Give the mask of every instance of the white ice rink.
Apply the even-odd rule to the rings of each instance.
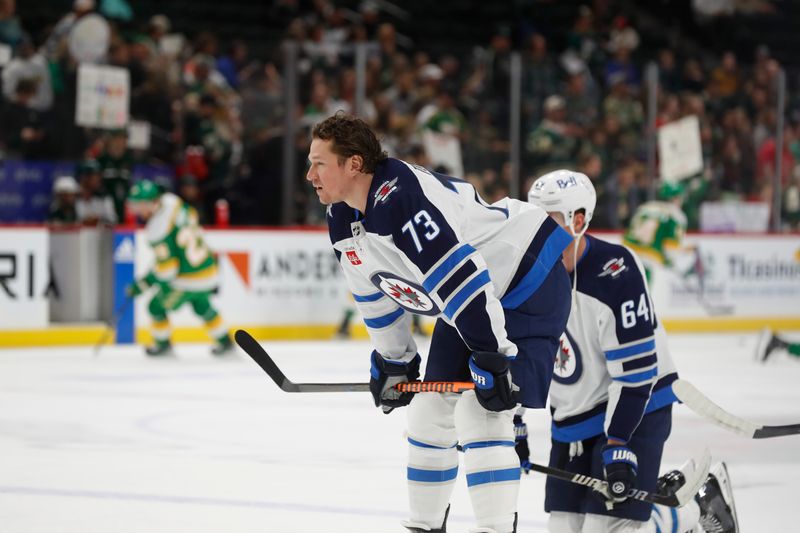
[[[281,391],[244,354],[227,360],[213,360],[205,346],[179,345],[177,359],[147,360],[138,347],[108,347],[95,359],[89,348],[20,349],[0,351],[0,533],[274,533],[366,533],[406,531],[399,525],[406,509],[404,415],[401,411],[385,416],[374,408],[367,393],[319,394],[288,394]],[[665,456],[665,467],[676,466],[707,447],[728,462],[742,528],[745,533],[800,531],[796,524],[800,463],[800,436],[756,441],[729,434],[678,405]],[[681,374],[731,412],[767,424],[800,423],[800,361],[782,354],[763,366],[751,360],[756,335],[719,336],[674,335],[669,339]],[[267,343],[268,350],[294,381],[362,381],[368,379],[368,344],[359,342]],[[545,532],[546,516],[542,510],[544,478],[536,474],[522,479],[519,532]],[[471,510],[462,473],[454,496],[448,532],[466,532],[471,526]],[[547,415],[542,412],[528,415],[533,461],[546,462],[549,441]]]

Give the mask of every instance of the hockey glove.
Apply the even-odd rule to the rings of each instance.
[[[497,412],[515,408],[517,403],[513,392],[515,388],[512,383],[508,360],[505,355],[493,352],[474,352],[469,361],[469,366],[473,382],[475,383],[475,394],[480,404],[487,410]]]
[[[140,279],[128,285],[125,290],[127,296],[131,298],[136,297],[140,295],[150,287],[149,283],[144,279]]]
[[[369,385],[376,407],[381,407],[386,415],[395,408],[408,405],[413,397],[414,393],[401,393],[395,390],[394,386],[399,383],[416,380],[419,376],[419,370],[421,359],[418,353],[409,363],[388,360],[381,356],[377,351],[373,351],[371,358],[370,380]]]
[[[530,454],[529,450],[527,426],[520,415],[515,415],[514,418],[515,446],[515,450],[519,458],[522,471],[527,475],[530,471]]]
[[[627,499],[629,491],[637,487],[637,475],[638,463],[636,455],[630,449],[623,445],[607,444],[602,449],[602,459],[606,481],[608,482],[608,493],[614,503],[622,503]]]

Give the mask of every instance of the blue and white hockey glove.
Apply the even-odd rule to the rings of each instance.
[[[373,351],[371,357],[370,381],[369,385],[376,407],[381,407],[386,415],[395,408],[408,405],[413,397],[414,393],[401,393],[392,388],[398,383],[416,380],[419,376],[419,370],[421,359],[418,353],[409,363],[388,360],[381,356],[377,351]]]
[[[487,410],[497,412],[515,408],[517,403],[509,369],[509,363],[507,357],[501,353],[489,352],[474,352],[469,361],[469,366],[473,382],[475,383],[475,394],[480,404]]]
[[[524,474],[528,474],[531,468],[530,455],[528,441],[528,435],[527,426],[520,415],[514,415],[515,449],[520,461],[520,466]]]
[[[629,491],[637,487],[637,477],[638,463],[636,454],[625,446],[617,444],[606,444],[602,449],[602,459],[606,481],[608,482],[608,493],[614,503],[622,503],[627,499]]]

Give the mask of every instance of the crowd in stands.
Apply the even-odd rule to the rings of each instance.
[[[713,62],[666,47],[647,45],[632,21],[609,1],[580,6],[566,35],[548,34],[545,21],[521,20],[498,25],[489,41],[448,48],[404,35],[376,4],[366,0],[355,9],[338,8],[332,0],[273,1],[271,17],[286,30],[282,40],[256,56],[245,41],[220,42],[210,21],[208,31],[182,36],[164,14],[141,20],[122,2],[103,2],[99,13],[93,0],[74,0],[73,9],[50,28],[27,28],[15,13],[15,0],[0,0],[0,42],[13,50],[13,57],[2,67],[2,99],[0,103],[0,150],[3,158],[76,160],[75,179],[56,182],[55,216],[113,223],[124,220],[124,201],[134,167],[141,162],[167,164],[175,175],[162,185],[181,194],[200,211],[202,222],[212,223],[216,199],[228,198],[233,223],[274,224],[281,222],[283,131],[287,112],[297,117],[295,223],[321,223],[324,212],[303,179],[311,126],[338,110],[356,113],[356,44],[366,45],[366,99],[358,112],[376,128],[389,154],[464,177],[477,185],[487,202],[508,195],[511,176],[509,130],[512,52],[521,51],[522,192],[541,173],[560,167],[576,168],[593,179],[600,196],[594,226],[621,229],[648,194],[645,63],[658,64],[657,127],[689,115],[698,116],[705,169],[687,180],[686,209],[692,227],[696,229],[700,202],[730,198],[771,202],[776,156],[776,82],[782,66],[763,45],[750,57],[738,57],[732,50],[715,56]],[[130,148],[127,131],[88,130],[75,125],[76,70],[81,58],[71,36],[74,26],[87,16],[101,17],[108,25],[108,35],[86,45],[100,48],[100,62],[129,70],[131,87],[130,117],[150,123],[150,147],[144,151]],[[788,228],[800,224],[800,113],[790,91],[782,156],[783,216]],[[296,109],[286,109],[283,45],[290,40],[298,44],[298,89]],[[62,197],[105,198],[88,207],[63,211]],[[461,154],[455,164],[436,150],[437,142],[447,147],[442,152]]]

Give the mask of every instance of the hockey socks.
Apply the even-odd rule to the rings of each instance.
[[[508,533],[514,531],[519,483],[521,473],[519,459],[514,448],[515,442],[513,420],[513,410],[491,412],[481,407],[473,391],[464,392],[456,405],[455,420],[460,443],[464,451],[464,461],[467,483],[475,517],[479,528],[488,528],[499,533]]]

